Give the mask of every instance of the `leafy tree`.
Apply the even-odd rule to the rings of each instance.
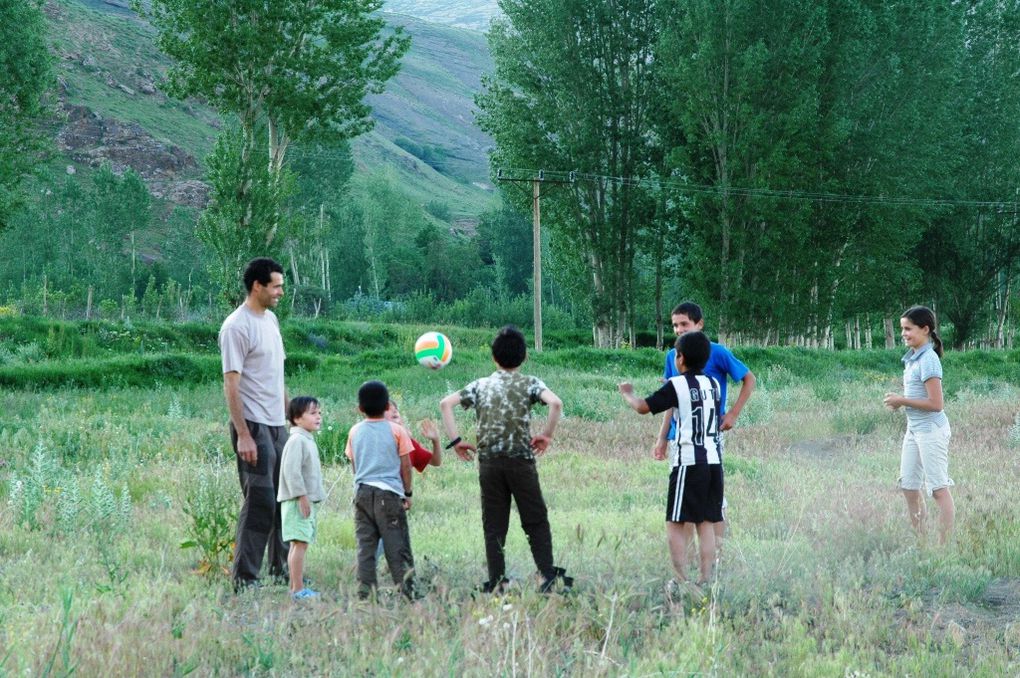
[[[105,298],[117,299],[126,294],[133,295],[131,235],[151,229],[153,218],[150,193],[141,178],[130,170],[120,176],[105,166],[86,178],[45,176],[36,185],[41,199],[29,205],[12,219],[10,228],[0,235],[0,267],[4,280],[11,282],[31,281],[40,286],[44,275],[50,290],[72,291],[81,295],[92,286],[95,301]],[[139,272],[136,277],[143,285],[147,275]]]
[[[668,116],[660,120],[660,132],[667,145],[667,166],[671,183],[711,187],[711,191],[691,192],[681,189],[672,197],[690,221],[690,234],[683,254],[686,285],[711,311],[722,333],[742,328],[741,316],[749,323],[769,318],[782,308],[761,309],[803,283],[801,276],[790,275],[808,226],[806,206],[762,198],[754,192],[765,188],[782,190],[802,186],[807,173],[803,161],[817,125],[819,51],[826,38],[822,11],[809,0],[783,0],[772,4],[755,0],[691,0],[667,9],[658,53],[657,74]]]
[[[256,256],[270,256],[280,258],[282,247],[281,239],[276,237],[282,226],[286,234],[286,223],[281,223],[280,209],[293,189],[293,180],[289,173],[276,177],[266,164],[246,152],[246,133],[236,126],[221,134],[212,153],[207,158],[207,174],[211,187],[209,206],[200,217],[196,232],[199,238],[210,250],[213,260],[210,276],[221,291],[221,300],[225,306],[235,305],[243,295],[239,280],[245,263]],[[244,199],[238,199],[239,186],[244,186]]]
[[[37,164],[46,145],[38,125],[46,114],[45,95],[53,80],[51,60],[46,44],[46,29],[42,0],[0,0],[0,230],[9,225],[10,215],[24,202],[20,191],[22,180]]]
[[[349,144],[345,142],[335,145],[315,143],[298,145],[295,149],[290,167],[296,179],[295,192],[290,201],[294,218],[283,247],[294,283],[289,296],[292,304],[297,304],[300,299],[314,310],[324,311],[323,304],[336,298],[333,283],[335,271],[348,278],[355,253],[340,243],[346,239],[342,232],[345,222],[345,210],[350,201],[349,181],[354,171],[354,163]],[[356,283],[339,297],[348,297],[358,287]]]
[[[497,276],[504,282],[495,286],[496,293],[507,293],[512,296],[527,293],[531,288],[533,269],[533,259],[532,226],[529,219],[508,205],[481,215],[477,229],[479,254],[483,263],[498,270]]]
[[[235,184],[213,188],[218,195],[218,223],[227,214],[238,223],[229,229],[223,224],[205,226],[206,237],[216,248],[231,247],[234,241],[209,234],[238,236],[254,228],[258,233],[243,235],[243,243],[275,246],[284,207],[280,200],[286,193],[284,167],[287,150],[294,143],[318,141],[336,145],[369,129],[372,124],[365,95],[382,90],[383,84],[399,70],[399,59],[410,44],[399,28],[382,37],[384,22],[377,14],[381,0],[239,0],[231,3],[214,0],[152,0],[148,14],[157,31],[157,45],[175,61],[168,72],[168,91],[179,97],[201,96],[222,114],[236,117],[240,131],[229,142],[235,150],[220,155],[221,161],[231,157],[237,166],[228,172],[221,166],[218,179],[233,176]],[[233,253],[216,251],[221,263],[239,258]],[[226,199],[238,203],[236,208],[226,208]],[[265,178],[278,186],[262,186]]]
[[[867,310],[882,312],[901,301],[887,292],[890,284],[908,296],[918,268],[909,255],[932,213],[922,209],[838,197],[939,194],[946,171],[941,165],[954,61],[956,12],[936,3],[889,4],[852,0],[826,2],[741,0],[690,0],[668,10],[658,52],[658,71],[669,113],[659,122],[671,183],[689,184],[673,198],[690,222],[682,256],[685,285],[706,302],[723,331],[741,332],[769,341],[784,341],[795,336],[817,345],[832,345],[833,321]]]
[[[649,176],[649,115],[656,102],[650,73],[658,27],[653,0],[503,0],[499,3],[505,18],[494,23],[488,37],[495,64],[495,74],[485,80],[477,102],[481,111],[479,122],[496,140],[493,162],[496,167],[574,169],[584,173],[622,177]],[[553,256],[563,262],[574,292],[591,310],[594,337],[598,346],[617,346],[633,334],[632,284],[639,231],[649,223],[655,207],[644,190],[630,182],[596,180],[577,182],[543,203],[543,222],[552,232]],[[530,211],[530,199],[508,192],[505,197],[523,211]]]
[[[951,90],[952,126],[947,126],[944,177],[946,194],[965,200],[994,203],[1007,200],[1013,205],[959,206],[938,211],[914,253],[924,274],[923,294],[933,300],[942,318],[952,322],[952,343],[959,348],[976,339],[990,319],[995,327],[992,340],[1001,344],[1010,286],[1020,267],[1020,224],[1016,206],[1020,199],[1020,168],[1015,161],[1020,154],[1020,63],[1020,8],[1017,4],[975,0],[963,14],[955,44],[957,80]]]

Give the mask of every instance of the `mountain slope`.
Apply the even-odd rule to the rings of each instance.
[[[384,0],[385,11],[413,16],[432,23],[441,23],[486,32],[492,19],[500,14],[496,0]]]
[[[155,47],[151,27],[125,7],[123,0],[49,0],[46,7],[57,64],[60,99],[68,118],[58,142],[61,149],[73,162],[95,165],[105,161],[138,170],[157,194],[173,197],[180,194],[179,188],[201,177],[202,160],[211,149],[222,122],[217,113],[197,102],[180,102],[169,98],[158,89],[169,62]],[[413,40],[400,74],[389,83],[385,93],[371,97],[377,128],[353,142],[355,157],[364,172],[389,168],[408,197],[423,204],[432,201],[446,202],[458,218],[472,218],[494,205],[495,195],[488,183],[487,148],[490,141],[473,123],[473,97],[483,73],[492,67],[483,35],[445,26],[434,26],[407,16],[386,16],[390,25],[403,25]]]

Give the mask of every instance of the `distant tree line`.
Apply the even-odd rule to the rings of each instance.
[[[596,344],[616,347],[650,324],[667,322],[669,308],[680,295],[701,301],[723,335],[760,342],[859,346],[894,342],[893,319],[910,303],[930,303],[951,328],[952,342],[1004,345],[1017,325],[1014,313],[1020,244],[1017,216],[1020,182],[1020,5],[989,0],[893,2],[861,0],[500,0],[504,15],[488,36],[497,68],[478,97],[482,126],[496,138],[493,168],[577,171],[576,181],[543,202],[543,221],[552,230],[551,248],[576,299],[590,308]],[[530,197],[507,192],[508,199],[527,210]]]
[[[496,139],[492,168],[523,177],[538,169],[565,183],[542,192],[546,319],[555,326],[590,326],[596,346],[635,345],[650,327],[661,333],[674,302],[691,297],[705,305],[712,330],[734,341],[861,347],[895,344],[895,317],[911,302],[934,305],[955,345],[1009,345],[1016,330],[1020,124],[1020,5],[990,1],[897,3],[857,0],[501,0],[504,16],[489,33],[496,67],[478,95],[479,122]],[[47,156],[52,76],[41,1],[0,1],[0,295],[32,312],[117,317],[213,314],[238,297],[237,272],[248,256],[269,253],[288,269],[288,312],[458,322],[527,324],[532,267],[529,193],[504,186],[504,207],[454,229],[455,210],[440,200],[410,200],[393,176],[356,171],[348,140],[372,126],[364,94],[382,89],[408,47],[405,34],[383,30],[378,0],[279,3],[158,0],[144,4],[162,49],[174,59],[167,86],[178,97],[200,96],[223,116],[224,129],[205,165],[212,199],[207,210],[172,209],[152,199],[140,177],[103,168],[70,174]],[[396,143],[417,158],[442,164],[445,150],[401,138]]]

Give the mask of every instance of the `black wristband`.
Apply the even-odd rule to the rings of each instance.
[[[412,491],[408,490],[405,490],[404,492],[405,498],[411,498],[412,496]]]
[[[448,450],[455,447],[457,444],[461,442],[462,438],[459,436],[449,442],[444,448]]]

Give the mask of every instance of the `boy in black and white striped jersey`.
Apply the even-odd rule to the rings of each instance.
[[[631,408],[641,414],[663,412],[672,408],[677,434],[667,497],[666,530],[672,563],[679,582],[686,583],[686,551],[696,529],[698,538],[700,570],[698,585],[706,584],[710,579],[716,556],[714,524],[722,520],[723,477],[720,453],[720,386],[716,380],[701,373],[711,353],[711,343],[703,332],[688,332],[676,340],[676,364],[679,375],[670,379],[657,391],[645,399],[635,397],[631,383],[620,383],[619,390]],[[657,451],[656,458],[664,459],[665,455]]]

